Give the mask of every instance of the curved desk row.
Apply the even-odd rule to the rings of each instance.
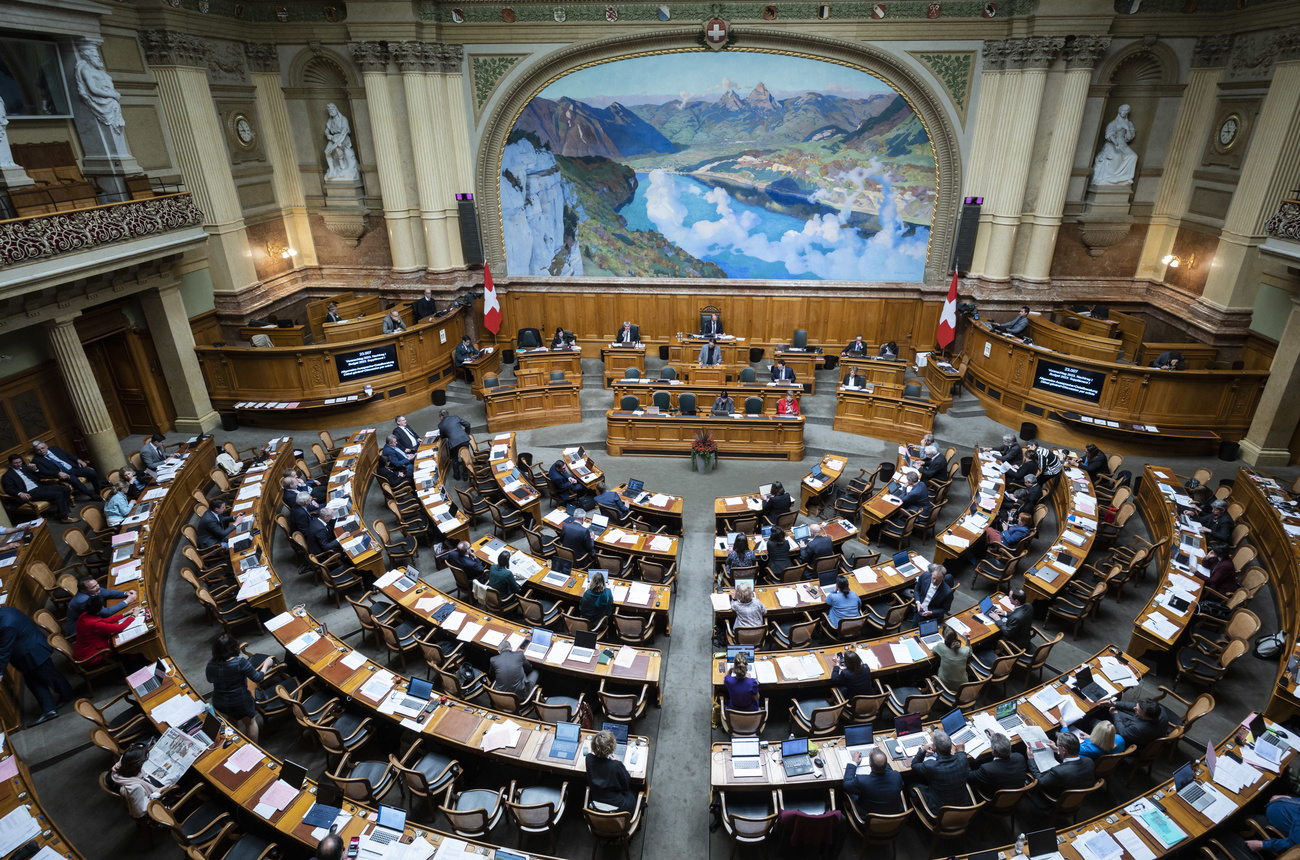
[[[623,396],[635,396],[643,409],[653,405],[653,394],[662,391],[668,393],[670,409],[679,410],[679,397],[684,394],[693,394],[696,398],[696,413],[709,414],[715,400],[726,390],[738,407],[743,409],[747,397],[760,397],[763,402],[762,413],[768,415],[775,415],[778,402],[784,398],[787,392],[794,392],[796,401],[801,401],[803,390],[802,385],[777,383],[741,382],[719,385],[687,384],[679,380],[649,379],[623,379],[615,380],[611,386],[613,393],[613,408],[620,409]]]
[[[968,479],[972,500],[976,505],[976,510],[962,509],[955,520],[935,537],[934,562],[943,565],[985,539],[985,530],[1001,509],[1006,492],[1005,472],[1002,465],[992,454],[986,454],[977,447],[972,458],[972,466]]]
[[[453,376],[452,352],[465,329],[460,312],[426,320],[406,331],[342,343],[270,348],[196,346],[196,353],[214,408],[221,412],[238,411],[242,420],[252,424],[268,423],[281,428],[314,430],[346,413],[346,424],[393,419],[397,414],[427,406],[431,390],[445,389]],[[297,408],[272,410],[236,410],[236,404],[247,403],[298,404]],[[366,395],[366,385],[372,388],[375,396]]]
[[[1245,435],[1267,379],[1268,372],[1196,370],[1166,371],[1060,353],[991,331],[984,323],[968,323],[965,330],[970,386],[992,419],[1013,428],[1026,421],[1038,425],[1040,436],[1054,443],[1078,447],[1106,436],[1101,446],[1127,452],[1157,451],[1167,455],[1173,446],[1204,448],[1216,438],[1238,439]],[[1095,419],[1087,427],[1058,418],[1057,413],[1074,413]],[[1145,428],[1141,434],[1133,430],[1134,424]]]
[[[647,532],[628,525],[615,525],[611,523],[595,536],[595,549],[600,552],[606,552],[620,557],[639,558],[668,566],[677,561],[681,540],[680,536]],[[557,534],[561,534],[568,515],[565,509],[558,508],[549,512],[542,522]]]
[[[543,381],[534,386],[514,385],[501,385],[484,389],[482,398],[485,406],[487,424],[490,432],[530,429],[581,422],[580,380],[567,379],[561,382]]]
[[[1145,467],[1142,483],[1137,495],[1138,510],[1147,525],[1153,541],[1160,544],[1154,558],[1161,571],[1161,580],[1144,608],[1136,615],[1128,651],[1138,658],[1149,651],[1165,652],[1174,647],[1194,618],[1204,581],[1191,571],[1205,555],[1207,544],[1201,534],[1179,530],[1177,498],[1183,497],[1182,483],[1171,469],[1149,465]],[[1169,604],[1171,596],[1180,597],[1190,605],[1180,610]],[[1179,561],[1180,553],[1190,561],[1186,565]]]
[[[281,509],[284,492],[281,483],[285,471],[295,467],[295,451],[292,438],[286,437],[275,441],[266,448],[267,459],[245,471],[232,511],[235,515],[243,514],[251,520],[251,528],[245,533],[232,535],[229,543],[231,568],[240,582],[240,589],[236,596],[253,609],[277,614],[286,610],[281,583],[270,563],[263,564],[262,560],[270,558],[272,537],[275,533],[275,518]]]
[[[1063,590],[1086,560],[1092,548],[1098,526],[1097,503],[1092,482],[1087,473],[1075,467],[1066,467],[1054,482],[1050,497],[1057,525],[1058,534],[1052,545],[1037,562],[1024,566],[1023,588],[1029,602],[1051,601]]]
[[[719,457],[800,460],[804,454],[804,420],[801,416],[791,417],[744,416],[720,417],[705,415],[653,415],[611,410],[607,412],[607,452],[613,456],[689,456],[697,432],[708,431],[717,443]]]
[[[837,517],[819,523],[827,537],[831,539],[834,548],[838,553],[845,542],[859,534],[859,529],[846,519]],[[726,534],[714,537],[714,558],[716,570],[721,570],[727,558],[731,545]],[[718,497],[715,501],[715,517],[721,518],[726,510],[738,508],[734,503],[737,498],[744,500],[759,498],[755,495],[741,497]],[[764,560],[768,557],[766,540],[762,537],[761,532],[748,537],[752,550],[758,558]],[[787,533],[786,539],[792,562],[796,563],[802,547]]]
[[[838,389],[833,426],[834,430],[868,436],[888,441],[919,442],[923,436],[932,431],[939,404],[929,400],[904,396],[892,386],[878,385],[871,390],[842,387]]]

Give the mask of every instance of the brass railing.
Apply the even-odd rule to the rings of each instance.
[[[203,214],[195,204],[189,191],[142,199],[15,219],[0,221],[0,268],[67,253],[82,251],[113,243],[203,224]]]

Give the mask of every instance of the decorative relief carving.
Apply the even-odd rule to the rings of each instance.
[[[1133,384],[1135,381],[1134,377],[1129,376],[1122,379],[1114,404],[1115,409],[1127,410],[1131,408],[1131,404],[1133,395]]]
[[[965,125],[974,77],[975,51],[913,52],[909,51],[912,56],[924,64],[941,83],[952,102],[963,126]]]
[[[1001,71],[1005,69],[1012,47],[1012,43],[1017,40],[1007,39],[999,40],[985,40],[983,47],[983,66],[985,71]]]
[[[461,74],[463,67],[463,46],[459,44],[440,44],[442,66],[441,71],[445,74]]]
[[[1232,47],[1234,38],[1232,34],[1217,35],[1203,36],[1197,39],[1193,48],[1192,68],[1214,68],[1226,66]]]
[[[1060,54],[1065,42],[1065,37],[1034,36],[1019,40],[1019,45],[1014,46],[1008,63],[1018,69],[1047,69]]]
[[[515,23],[610,22],[607,4],[565,5],[558,14],[555,6],[544,4],[529,4],[509,7],[515,15]],[[671,6],[671,17],[676,20],[704,21],[714,17],[725,17],[729,20],[772,20],[768,11],[770,5],[763,2],[735,2],[731,3],[689,3]],[[445,23],[475,23],[500,24],[502,6],[488,4],[451,8],[453,4],[422,0],[416,10],[421,20]],[[935,3],[930,0],[890,0],[886,3],[889,20],[934,18]],[[619,23],[636,22],[664,23],[661,15],[662,3],[617,4],[616,19]],[[987,19],[988,4],[983,0],[946,0],[941,4],[943,19]],[[859,2],[838,2],[834,7],[836,20],[873,20],[874,0],[859,0]],[[996,5],[996,16],[1000,18],[1031,14],[1034,0],[1001,0]],[[782,19],[819,21],[819,4],[812,3],[780,8]]]
[[[382,72],[386,71],[388,60],[388,53],[383,43],[379,42],[349,42],[348,47],[354,63],[364,72]]]
[[[1283,200],[1279,209],[1266,223],[1265,230],[1268,235],[1293,241],[1300,242],[1300,201],[1294,200]]]
[[[133,239],[202,224],[203,214],[194,203],[189,193],[126,202],[115,205],[0,222],[0,267],[82,250],[109,243]]]
[[[208,45],[206,41],[190,34],[169,30],[146,30],[139,33],[147,61],[151,65],[184,66],[206,68]]]
[[[243,46],[245,55],[249,66],[253,72],[270,73],[279,72],[280,68],[278,52],[275,44],[267,43],[244,42]]]
[[[207,67],[212,78],[217,81],[234,81],[243,82],[246,78],[243,52],[239,46],[227,42],[219,48],[211,44],[207,44]]]
[[[470,81],[474,99],[475,122],[479,119],[482,111],[506,75],[525,55],[481,55],[475,54],[470,56]]]
[[[389,44],[389,54],[402,73],[438,71],[440,64],[435,47],[422,42],[404,41]]]
[[[1263,79],[1270,75],[1276,58],[1272,37],[1251,35],[1238,38],[1235,42],[1231,52],[1230,67],[1230,78]]]
[[[1028,369],[1028,355],[1020,351],[1016,356],[1013,366],[1012,377],[1012,381],[1016,383],[1021,383],[1025,380]]]
[[[1062,57],[1070,69],[1089,69],[1093,68],[1109,47],[1111,42],[1111,37],[1103,35],[1082,35],[1069,38],[1062,49]]]

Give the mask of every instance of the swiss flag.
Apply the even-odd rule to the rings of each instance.
[[[499,333],[501,322],[501,314],[500,305],[490,272],[489,266],[485,263],[484,268],[484,326],[495,334]]]
[[[954,341],[956,330],[956,311],[958,283],[958,274],[955,270],[948,294],[941,315],[937,331],[937,343],[940,348],[946,348]]]

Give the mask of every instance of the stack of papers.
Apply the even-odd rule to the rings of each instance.
[[[1217,756],[1213,777],[1214,782],[1228,791],[1238,794],[1259,780],[1263,775],[1259,770],[1247,764],[1238,762],[1229,755]]]
[[[775,593],[780,606],[786,608],[791,608],[797,606],[799,602],[797,593],[794,588],[779,588]]]
[[[509,719],[492,726],[483,736],[481,742],[481,749],[489,752],[497,749],[514,747],[518,742],[521,732],[521,726]]]
[[[8,856],[24,843],[40,834],[42,829],[37,819],[33,817],[28,806],[22,805],[0,819],[0,856]]]
[[[1160,613],[1153,612],[1141,622],[1141,626],[1163,639],[1170,640],[1176,637],[1179,632],[1179,628]]]
[[[753,665],[755,672],[755,676],[760,684],[776,684],[778,680],[772,660],[757,660]]]
[[[635,582],[630,585],[627,600],[628,603],[644,606],[649,605],[653,597],[653,593],[649,585],[639,582]]]
[[[659,535],[650,540],[648,546],[650,550],[657,552],[668,552],[672,546],[672,540],[669,536]]]

